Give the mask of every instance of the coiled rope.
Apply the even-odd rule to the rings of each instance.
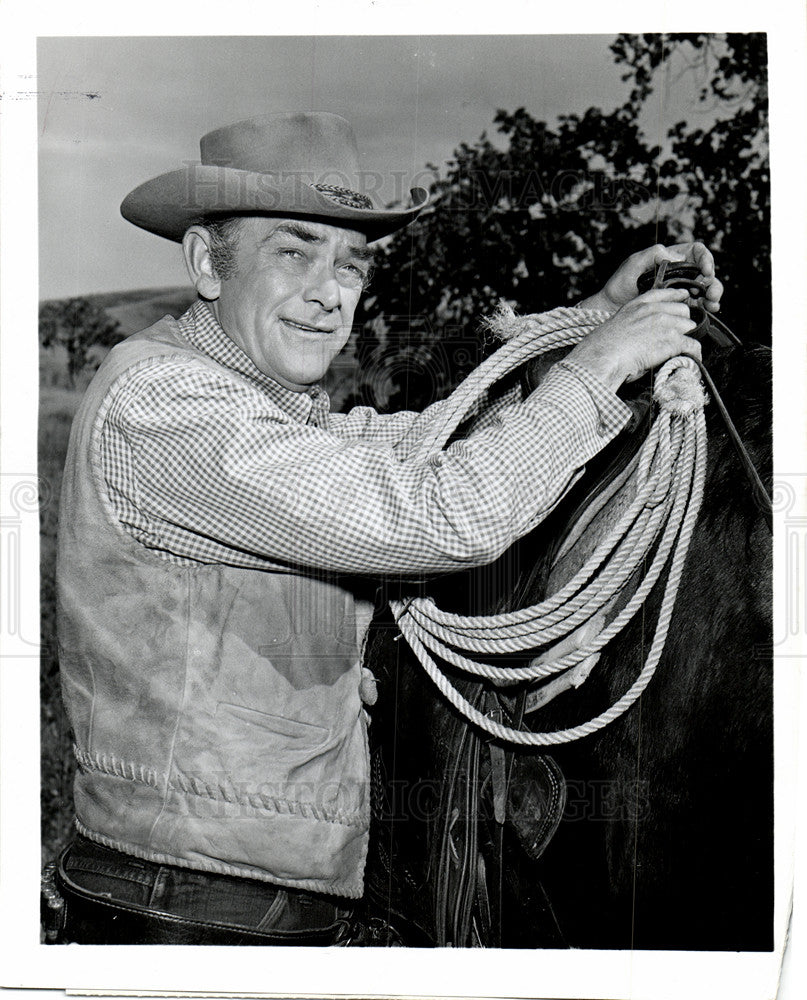
[[[633,502],[576,575],[557,594],[531,607],[498,615],[466,617],[441,611],[431,598],[389,602],[398,627],[436,687],[468,719],[501,741],[533,747],[569,742],[598,731],[624,713],[640,696],[653,676],[663,650],[688,548],[702,498],[706,462],[705,399],[696,363],[681,356],[666,363],[656,374],[653,393],[660,410],[640,451],[635,474],[636,493]],[[433,659],[434,655],[471,676],[502,684],[541,680],[571,670],[600,650],[624,628],[640,608],[666,567],[670,566],[655,633],[645,664],[631,687],[606,711],[577,727],[551,732],[536,732],[510,728],[479,712],[455,687]],[[490,326],[509,339],[452,393],[439,422],[417,446],[412,457],[422,461],[442,447],[476,402],[500,377],[551,349],[573,345],[608,317],[606,313],[564,307],[536,316],[517,318],[505,308]],[[520,667],[496,666],[467,658],[461,651],[484,655],[523,652],[560,641],[598,616],[604,616],[641,564],[651,563],[638,589],[611,623],[579,648],[556,659]]]

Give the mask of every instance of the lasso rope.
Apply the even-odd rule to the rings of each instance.
[[[636,494],[633,502],[576,575],[556,594],[532,607],[498,615],[466,617],[441,611],[430,598],[389,602],[399,628],[437,688],[465,717],[500,740],[531,747],[569,742],[599,730],[624,713],[640,696],[653,676],[662,653],[687,552],[702,497],[706,458],[705,399],[695,362],[681,356],[666,363],[655,376],[654,395],[660,411],[640,452],[635,474]],[[609,709],[584,724],[554,732],[534,732],[509,728],[483,714],[465,699],[433,660],[432,653],[463,672],[500,684],[534,681],[571,671],[610,642],[636,614],[669,563],[669,570],[654,638],[645,665],[630,688]],[[521,319],[504,310],[491,326],[511,335],[505,344],[482,364],[450,396],[439,425],[413,449],[413,457],[422,461],[441,448],[484,392],[502,376],[551,349],[573,345],[607,317],[605,313],[565,308]],[[522,667],[500,667],[467,658],[460,651],[482,654],[514,653],[558,642],[611,607],[637,569],[650,558],[650,566],[636,591],[616,618],[593,639],[559,658]]]

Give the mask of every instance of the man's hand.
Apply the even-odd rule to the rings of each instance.
[[[668,288],[651,290],[630,300],[605,322],[590,333],[567,356],[565,360],[579,364],[590,371],[612,390],[616,390],[624,381],[632,381],[651,368],[657,367],[672,357],[684,354],[700,360],[701,348],[699,342],[685,335],[695,329],[696,323],[690,318],[687,289]]]
[[[626,304],[637,295],[637,280],[641,274],[666,260],[670,262],[688,262],[698,264],[707,288],[701,302],[709,312],[718,312],[723,291],[723,285],[715,275],[714,259],[707,247],[699,242],[678,244],[668,247],[659,244],[632,255],[622,264],[598,294],[581,303],[581,307],[602,309],[612,311]]]

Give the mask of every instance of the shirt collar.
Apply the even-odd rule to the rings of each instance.
[[[314,386],[307,392],[296,392],[288,389],[260,371],[249,357],[224,331],[206,301],[199,299],[179,320],[181,330],[192,345],[220,364],[245,378],[264,392],[285,412],[301,423],[313,422],[322,426],[327,420],[325,414],[329,408],[327,394],[318,386]]]

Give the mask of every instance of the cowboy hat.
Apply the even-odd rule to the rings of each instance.
[[[240,214],[267,214],[320,219],[365,233],[372,241],[407,225],[416,218],[429,197],[424,188],[411,189],[412,208],[385,211],[376,207],[370,197],[363,192],[356,142],[350,125],[342,116],[326,113],[286,113],[248,119],[214,130],[201,138],[201,162],[157,176],[132,190],[120,205],[123,217],[137,226],[162,237],[180,242],[189,226],[212,216]]]

